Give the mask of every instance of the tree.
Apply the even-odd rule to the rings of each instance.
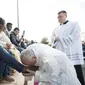
[[[41,43],[45,44],[49,44],[48,39],[49,38],[45,37],[43,39],[42,37]]]

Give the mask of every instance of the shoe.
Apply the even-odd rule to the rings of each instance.
[[[10,75],[3,78],[3,79],[8,82],[14,82],[15,81]]]
[[[3,77],[0,76],[0,84],[3,80]]]
[[[14,76],[16,72],[16,70],[15,69],[11,69],[10,76]]]

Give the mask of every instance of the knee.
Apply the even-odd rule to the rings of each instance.
[[[3,53],[4,49],[3,47],[0,47],[0,53]]]

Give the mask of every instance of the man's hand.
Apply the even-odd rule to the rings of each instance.
[[[39,66],[29,66],[28,69],[34,71],[35,71],[39,70]]]
[[[35,74],[35,70],[36,72],[39,68],[39,66],[25,66],[24,71],[22,74],[25,76],[34,76]]]
[[[28,75],[30,75],[34,76],[35,75],[35,71],[32,71],[28,69],[28,73],[29,71]]]

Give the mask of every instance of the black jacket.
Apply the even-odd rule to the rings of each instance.
[[[10,37],[11,42],[16,46],[20,47],[19,43],[20,43],[19,39],[18,38],[14,32],[11,32]]]

